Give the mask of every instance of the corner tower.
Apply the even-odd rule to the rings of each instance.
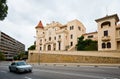
[[[117,21],[118,23],[119,19],[117,15],[118,14],[113,14],[115,15],[106,16],[102,18],[101,18],[94,20],[97,22],[98,28],[98,50],[101,51],[113,51],[117,50],[116,33]]]
[[[36,28],[36,50],[39,50],[37,51],[42,50],[42,45],[41,47],[42,40],[39,39],[42,38],[44,35],[44,28],[42,22],[41,20],[35,28]]]

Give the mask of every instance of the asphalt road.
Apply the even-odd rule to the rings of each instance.
[[[86,66],[74,67],[58,66],[33,66],[33,72],[31,73],[20,73],[22,74],[13,73],[9,72],[8,67],[9,66],[5,64],[1,64],[0,62],[0,79],[120,79],[120,68],[116,67],[100,67]]]

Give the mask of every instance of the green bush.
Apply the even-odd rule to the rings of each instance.
[[[3,53],[1,51],[0,53],[0,60],[5,60],[5,57]]]
[[[84,37],[82,36],[78,38],[78,42],[76,46],[77,50],[82,50],[85,51],[83,50],[88,51],[98,50],[98,48],[97,41],[92,41],[94,40],[88,39],[84,40]]]

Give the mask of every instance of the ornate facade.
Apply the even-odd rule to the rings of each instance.
[[[98,31],[96,32],[86,33],[86,29],[83,24],[79,21],[78,20],[74,20],[69,22],[64,25],[61,24],[57,22],[53,22],[44,26],[43,27],[41,20],[39,23],[36,27],[36,50],[46,51],[51,50],[51,51],[62,50],[69,50],[67,51],[75,50],[75,47],[77,43],[77,38],[83,35],[85,39],[90,39],[98,41],[98,51],[120,51],[120,28],[119,19],[117,15],[118,14],[113,14],[115,15],[106,16],[102,18],[101,18],[95,20],[97,23],[98,27]]]
[[[45,26],[44,27],[41,21],[40,21],[38,25],[36,27],[36,50],[46,51],[51,50],[51,51],[62,50],[75,50],[75,47],[77,43],[77,38],[84,34],[85,32],[86,34],[86,29],[83,24],[79,21],[78,20],[74,20],[67,23],[68,24],[63,25],[58,22],[54,22],[54,20],[52,23],[48,24]]]

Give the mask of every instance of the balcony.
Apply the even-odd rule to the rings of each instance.
[[[103,36],[102,39],[102,41],[110,41],[111,40],[110,36]]]
[[[39,34],[39,38],[41,38],[45,37],[45,34],[41,34],[40,36]]]
[[[120,37],[116,37],[116,41],[120,41]]]
[[[47,41],[43,44],[51,44],[55,42],[54,40],[49,40],[51,41]]]
[[[61,42],[63,40],[60,38],[58,38],[58,42]]]
[[[42,45],[42,42],[40,42],[39,45]]]

